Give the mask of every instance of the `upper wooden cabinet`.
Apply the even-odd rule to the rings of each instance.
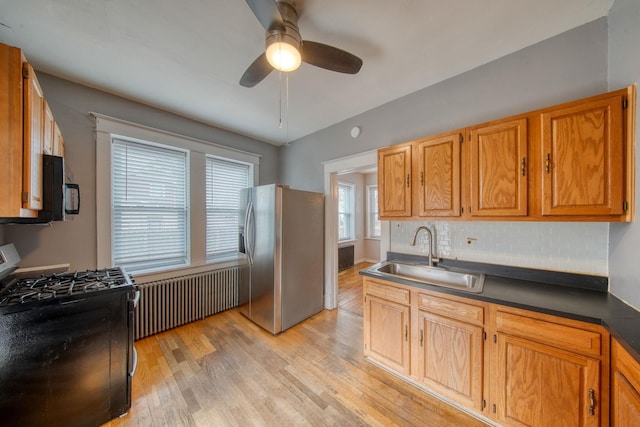
[[[624,190],[623,179],[624,174],[623,115],[623,95],[617,95],[595,101],[577,102],[573,105],[543,113],[541,118],[542,134],[542,152],[544,172],[542,176],[542,189],[543,196],[542,215],[623,215]]]
[[[379,150],[379,206],[381,219],[439,219],[569,221],[590,221],[631,222],[634,216],[634,184],[635,162],[634,146],[635,118],[635,85],[624,89],[479,125]],[[408,166],[409,146],[413,147],[413,169]],[[459,142],[459,134],[465,135],[464,142]]]
[[[417,216],[453,217],[461,216],[461,145],[464,137],[462,132],[454,132],[413,142],[414,172],[414,189],[413,198],[416,202]]]
[[[378,157],[379,218],[384,219],[410,217],[412,213],[411,187],[412,145],[409,143],[378,150]]]
[[[4,94],[0,98],[0,149],[2,153],[2,160],[0,171],[0,216],[5,217],[36,216],[37,212],[22,212],[23,154],[23,89],[22,66],[23,58],[20,49],[0,44],[0,93]]]
[[[471,216],[522,216],[527,215],[527,147],[527,119],[522,119],[503,121],[469,129],[471,148],[470,162],[471,166]]]
[[[32,67],[26,61],[23,65],[24,89],[24,143],[23,186],[23,205],[24,209],[42,210],[42,195],[43,191],[42,176],[42,156],[45,145],[44,141],[46,136],[48,142],[47,146],[51,147],[52,137],[52,126],[53,118],[50,114],[50,122],[46,114],[46,105],[43,94]]]
[[[34,218],[38,216],[38,211],[42,209],[43,185],[43,153],[62,156],[64,152],[62,136],[54,120],[32,67],[26,61],[20,49],[0,43],[0,93],[4,94],[0,98],[0,149],[3,153],[0,166],[0,218]]]

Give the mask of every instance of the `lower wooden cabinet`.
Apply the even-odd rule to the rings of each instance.
[[[617,341],[613,340],[611,351],[611,426],[618,427],[631,427],[640,425],[640,365]]]
[[[407,290],[401,289],[375,282],[369,282],[365,285],[364,300],[364,318],[369,320],[364,323],[364,355],[381,363],[397,372],[409,374],[410,370],[410,342],[409,319],[410,315],[409,294]]]
[[[600,426],[600,361],[596,359],[504,334],[498,333],[497,338],[497,360],[495,376],[495,403],[491,403],[496,418],[505,425],[526,426]]]
[[[364,282],[365,307],[364,316],[364,355],[437,394],[502,425],[513,426],[593,426],[607,425],[609,418],[609,335],[601,326],[515,308],[502,306],[365,277]],[[629,358],[619,357],[619,373],[613,372],[613,417],[619,417],[618,426],[640,425],[640,373],[637,364],[629,368]]]
[[[418,369],[416,374],[419,380],[429,388],[449,398],[478,411],[482,411],[483,333],[483,326],[478,326],[448,318],[444,316],[419,310],[418,314],[419,334]]]

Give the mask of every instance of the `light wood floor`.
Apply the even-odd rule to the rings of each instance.
[[[356,271],[364,265],[340,273],[339,309],[330,311],[326,310],[275,337],[255,325],[235,310],[230,310],[182,327],[146,338],[136,342],[139,359],[138,368],[133,381],[133,405],[128,415],[104,426],[279,426],[482,426],[481,422],[431,397],[362,359],[362,293],[361,278]]]

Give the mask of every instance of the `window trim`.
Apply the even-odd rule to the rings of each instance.
[[[374,188],[378,189],[378,185],[374,184],[366,185],[366,225],[365,223],[366,229],[366,239],[377,240],[381,239],[381,235],[373,235],[371,231],[371,225],[370,216],[372,212],[371,209],[372,204],[371,199],[371,190]],[[379,214],[378,210],[374,211]],[[380,221],[378,215],[378,222]]]
[[[224,146],[207,141],[189,137],[158,129],[137,124],[97,113],[91,111],[90,115],[95,119],[96,143],[96,209],[97,255],[96,264],[97,268],[107,268],[112,266],[111,249],[111,142],[114,137],[132,140],[137,140],[171,146],[189,151],[188,159],[191,185],[189,190],[190,208],[190,243],[191,263],[189,267],[141,275],[151,281],[166,277],[171,277],[177,270],[181,275],[210,269],[212,265],[223,267],[225,263],[206,262],[206,244],[204,236],[206,211],[205,194],[205,181],[197,182],[195,178],[205,171],[206,165],[205,157],[209,155],[246,163],[253,167],[253,185],[258,185],[260,155]],[[233,259],[225,264],[235,264],[237,260]]]
[[[341,239],[338,233],[338,243],[344,243],[356,240],[355,221],[356,200],[355,202],[356,195],[355,192],[356,188],[355,184],[344,181],[338,181],[338,207],[339,205],[339,190],[340,186],[349,187],[350,189],[351,198],[350,203],[351,207],[350,214],[350,235],[345,238]],[[338,217],[340,213],[338,208]],[[339,226],[338,229],[339,232]]]

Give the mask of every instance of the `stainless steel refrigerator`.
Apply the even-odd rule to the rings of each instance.
[[[291,189],[281,185],[265,185],[242,190],[240,198],[239,230],[242,265],[239,277],[239,308],[242,313],[257,324],[272,333],[277,334],[323,310],[324,208],[324,194]]]

